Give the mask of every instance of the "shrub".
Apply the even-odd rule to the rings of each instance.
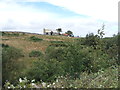
[[[7,89],[13,89],[17,88],[21,89],[26,88],[50,88],[48,89],[53,88],[69,88],[73,89],[86,88],[117,88],[115,89],[119,88],[118,83],[119,82],[118,79],[118,66],[112,66],[104,70],[102,70],[102,69],[97,72],[98,73],[93,73],[89,74],[86,72],[81,73],[81,77],[74,80],[64,76],[61,76],[57,77],[57,79],[53,82],[44,82],[42,81],[38,83],[40,84],[36,83],[35,84],[35,80],[30,80],[26,78],[21,79],[20,77],[19,79],[19,83],[18,81],[17,85],[11,84],[11,83],[7,81],[4,86],[6,90]]]
[[[17,84],[18,85],[15,85],[9,82],[10,81],[5,82],[4,88],[7,89],[16,89],[17,87],[17,89],[30,88],[34,88],[36,84],[35,83],[34,84],[35,80],[30,80],[32,81],[28,80],[26,77],[22,79],[20,77],[19,80]]]
[[[51,41],[50,40],[51,44],[50,46],[59,47],[67,47],[68,45],[68,43],[67,42],[59,41]]]
[[[68,74],[73,77],[78,77],[79,74],[83,71],[90,69],[90,64],[89,66],[90,62],[89,57],[87,57],[88,52],[87,49],[85,53],[84,51],[83,53],[84,49],[81,49],[84,47],[74,44],[69,44],[69,46],[65,48],[59,47],[58,48],[52,47],[47,48],[46,53],[46,58],[45,58],[46,60],[55,59],[60,62],[62,63],[62,67],[65,71],[66,74]]]
[[[33,79],[33,78],[37,81],[41,81],[41,80],[46,82],[50,81],[54,81],[56,78],[58,76],[64,73],[63,72],[63,71],[59,62],[54,59],[52,59],[48,61],[44,60],[42,60],[36,61],[32,67],[30,67],[32,68],[28,70],[27,75],[29,79]]]
[[[10,46],[6,44],[0,44],[3,48],[8,47]]]
[[[99,39],[98,35],[94,35],[93,33],[89,33],[91,34],[87,34],[84,42],[85,45],[92,46],[95,48],[96,45],[99,45],[100,41],[100,37]]]
[[[17,60],[25,55],[22,54],[22,51],[14,47],[9,46],[4,44],[2,44],[2,64],[3,72],[2,70],[3,76],[2,74],[3,84],[6,80],[13,81],[17,78],[18,78],[20,74],[19,69],[23,68],[19,66],[22,64],[18,63],[18,61]]]
[[[42,41],[43,39],[33,36],[32,36],[28,39],[35,42]]]
[[[46,50],[45,54],[45,58],[46,60],[55,59],[58,61],[60,61],[60,62],[64,60],[65,56],[64,57],[65,53],[65,48],[60,47],[56,48],[52,46],[50,48],[49,46]]]
[[[6,32],[2,32],[2,36],[20,36],[19,33],[12,33]]]
[[[35,50],[31,51],[29,54],[29,57],[40,57],[42,55],[41,51],[33,51]]]

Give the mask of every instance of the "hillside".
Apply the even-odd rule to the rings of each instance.
[[[53,88],[55,87],[59,88],[66,87],[71,88],[69,87],[76,88],[74,87],[81,88],[117,88],[118,81],[117,77],[118,71],[117,73],[118,68],[117,61],[117,45],[115,41],[116,37],[107,38],[101,39],[100,38],[93,35],[91,39],[90,35],[89,38],[80,38],[61,36],[56,36],[42,35],[30,33],[20,32],[2,32],[2,42],[0,42],[3,48],[3,71],[6,72],[6,71],[11,74],[4,73],[3,80],[4,83],[7,79],[8,80],[15,85],[17,84],[16,80],[26,77],[31,80],[35,79],[36,87],[39,87],[46,88],[47,86],[48,85]],[[56,79],[60,79],[60,82],[55,82],[56,81]],[[45,86],[41,83],[45,82],[47,85]],[[49,84],[54,82],[56,83],[53,85],[49,85]],[[61,78],[57,78],[61,76],[63,77]],[[93,43],[91,43],[92,41],[93,39]],[[113,40],[114,42],[111,41]],[[64,83],[59,83],[62,82]]]
[[[60,36],[56,36],[42,35],[32,34],[28,33],[24,34],[25,35],[18,33],[21,35],[16,36],[18,35],[13,35],[13,37],[11,33],[11,35],[3,35],[2,38],[2,42],[6,44],[8,44],[17,48],[23,49],[25,53],[28,53],[32,50],[42,50],[40,51],[44,52],[47,46],[50,45],[50,41],[71,41],[75,39],[71,37],[70,39],[70,37]],[[32,36],[35,36],[42,39],[44,40],[40,42],[32,42],[28,39]],[[13,32],[13,34],[15,33],[17,32]],[[8,33],[10,33],[9,31]]]
[[[31,57],[30,59],[28,54],[33,50],[39,50],[43,52],[44,53],[46,49],[51,43],[51,41],[66,41],[68,42],[74,40],[74,38],[67,37],[63,36],[55,36],[43,35],[39,35],[30,33],[14,32],[4,32],[8,34],[4,35],[4,33],[2,37],[2,42],[3,44],[7,44],[16,48],[18,48],[22,50],[25,56],[25,57],[22,58],[21,61],[26,61],[26,64],[29,60],[30,61]],[[29,40],[29,39],[32,35],[33,36],[43,39],[42,41],[38,42],[34,42]]]

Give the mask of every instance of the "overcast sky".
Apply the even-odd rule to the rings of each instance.
[[[118,31],[118,1],[120,0],[0,0],[0,30],[5,31],[22,31],[36,33],[43,33],[43,28],[46,28],[54,30],[58,28],[62,28],[63,32],[65,32],[68,30],[74,31],[73,32],[75,36],[86,36],[87,33],[97,33],[97,30],[101,27],[104,22],[105,26],[105,30],[104,30],[106,35],[105,36],[107,37],[117,33]]]

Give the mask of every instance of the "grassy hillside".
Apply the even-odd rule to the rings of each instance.
[[[16,48],[20,49],[24,55],[24,57],[22,57],[16,60],[15,64],[16,62],[16,64],[19,63],[19,66],[23,68],[20,69],[20,71],[23,70],[21,71],[23,72],[19,72],[19,70],[17,71],[22,74],[26,71],[26,69],[31,67],[32,63],[36,60],[36,61],[39,60],[35,57],[29,57],[29,53],[34,50],[41,51],[43,53],[45,53],[46,48],[50,45],[55,42],[63,41],[64,42],[71,42],[75,39],[74,38],[62,36],[55,36],[41,35],[29,33],[19,32],[2,32],[4,33],[0,32],[2,33],[2,38],[1,36],[2,42],[0,42],[1,44],[5,44]],[[34,36],[38,38],[42,39],[44,40],[40,41],[35,42],[31,40],[30,41],[30,37],[31,37]]]
[[[68,88],[117,88],[118,84],[118,66],[117,51],[118,47],[117,40],[117,36],[115,37],[101,39],[95,35],[84,37],[86,38],[80,38],[61,36],[57,36],[41,35],[29,33],[21,32],[1,32],[2,36],[1,38],[2,40],[0,43],[2,45],[3,51],[3,71],[5,72],[3,78],[3,85],[8,79],[12,84],[17,85],[19,77],[20,78],[26,77],[31,80],[35,79],[36,86],[33,87],[44,88],[50,87],[55,88],[63,88],[61,87]],[[29,87],[31,87],[30,82],[28,86]],[[45,81],[45,87],[43,84]],[[6,84],[7,85],[6,87],[10,86]]]

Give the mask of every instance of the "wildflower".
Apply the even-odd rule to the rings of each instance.
[[[34,79],[30,82],[35,82],[35,79]]]
[[[9,89],[10,89],[9,85],[8,88]]]
[[[50,85],[47,85],[47,87],[50,87]]]
[[[14,89],[15,88],[12,84],[10,87]]]
[[[19,82],[22,82],[22,80],[23,79],[19,78]]]
[[[77,87],[74,88],[77,89]]]
[[[58,82],[58,79],[56,79],[56,82]]]
[[[55,85],[55,83],[52,84]]]
[[[26,88],[25,84],[24,87],[25,88]]]
[[[33,86],[36,84],[32,83],[32,87]]]
[[[25,76],[24,81],[24,82],[28,82],[27,78]]]
[[[99,86],[102,87],[102,85]]]
[[[46,85],[46,83],[44,82],[42,82],[43,87],[47,86]]]

